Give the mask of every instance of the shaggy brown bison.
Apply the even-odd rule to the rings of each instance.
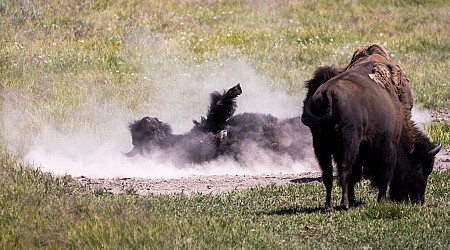
[[[391,60],[387,52],[383,47],[376,43],[372,43],[358,47],[353,54],[351,61],[345,70],[347,70],[359,65],[369,62],[377,62],[376,66],[372,69],[372,73],[368,75],[373,81],[379,84],[389,92],[398,98],[398,99],[403,105],[405,112],[405,120],[407,121],[411,119],[411,110],[413,106],[413,98],[409,83],[409,80],[404,71],[396,64]]]
[[[440,145],[436,147],[427,137],[422,134],[407,117],[404,103],[399,100],[398,96],[373,80],[370,76],[383,62],[370,60],[354,65],[344,70],[331,67],[321,67],[316,70],[312,79],[306,82],[308,90],[304,103],[302,122],[310,128],[313,138],[313,145],[316,156],[323,173],[323,181],[326,188],[326,197],[325,206],[328,211],[332,209],[331,197],[332,185],[332,158],[336,163],[342,189],[341,208],[347,209],[354,200],[354,186],[360,179],[363,171],[371,180],[372,184],[379,189],[378,201],[385,199],[389,184],[391,184],[390,196],[392,200],[405,200],[409,199],[413,202],[423,202],[427,178],[432,169],[435,155],[440,149]],[[412,185],[404,190],[403,185]]]
[[[412,117],[411,112],[413,105],[413,99],[408,77],[398,64],[393,62],[384,48],[378,44],[372,43],[358,47],[354,52],[350,63],[346,68],[346,70],[361,64],[368,62],[376,62],[376,66],[372,69],[372,73],[368,75],[372,80],[384,88],[387,92],[391,94],[394,99],[398,99],[403,106],[405,124],[406,128],[403,129],[408,132],[403,134],[403,146],[407,145],[411,148],[404,148],[405,152],[415,153],[416,157],[424,154],[417,154],[425,145],[430,143],[426,137],[415,125],[411,120]],[[408,187],[400,188],[404,183],[403,180],[405,180],[404,175],[413,175],[417,170],[401,168],[403,166],[412,166],[411,163],[399,163],[402,161],[411,161],[409,160],[400,158],[394,176],[395,180],[391,183],[390,195],[392,200],[401,201],[410,200],[414,202],[421,200],[422,204],[425,190],[416,193],[422,193],[422,199],[419,199],[407,190],[412,188],[417,189],[418,186],[426,187],[426,180],[424,185],[419,184],[415,185],[408,185]],[[420,157],[415,160],[416,164],[430,165],[428,157],[422,159]],[[397,187],[403,191],[401,196],[397,190],[396,192]],[[422,182],[421,177],[415,177],[417,181]],[[428,148],[432,146],[428,145]]]

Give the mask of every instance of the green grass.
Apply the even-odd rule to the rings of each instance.
[[[354,248],[391,249],[406,246],[413,249],[445,249],[450,242],[448,237],[450,218],[450,172],[434,173],[430,176],[425,206],[415,206],[407,204],[376,203],[376,192],[365,183],[357,186],[358,206],[346,212],[336,211],[331,214],[323,212],[324,188],[322,184],[272,186],[228,193],[216,196],[210,195],[196,195],[189,197],[182,195],[138,197],[132,193],[114,196],[98,190],[86,190],[69,177],[55,177],[16,163],[16,158],[2,152],[0,195],[1,218],[0,223],[0,247],[4,249],[19,248],[156,248],[160,249],[177,248],[248,248],[281,249]],[[339,199],[339,188],[335,187],[333,198],[336,203]]]
[[[445,86],[450,82],[442,72],[449,67],[449,49],[448,12],[449,4],[445,1],[422,2],[390,1],[379,5],[377,1],[341,2],[336,1],[273,3],[258,4],[235,0],[209,2],[195,1],[153,1],[146,3],[135,1],[66,2],[63,7],[54,4],[30,1],[3,1],[0,8],[3,37],[0,42],[0,52],[3,86],[18,89],[27,89],[43,81],[60,83],[71,91],[69,86],[76,78],[78,87],[82,89],[94,82],[99,78],[118,86],[129,85],[137,81],[131,74],[143,71],[142,62],[162,49],[170,57],[176,57],[189,64],[203,64],[207,61],[218,61],[234,56],[247,59],[253,66],[263,73],[286,82],[284,88],[288,91],[302,91],[303,83],[317,66],[328,64],[347,65],[355,47],[368,42],[378,42],[386,46],[393,59],[403,67],[410,78],[417,102],[427,107],[436,108],[450,106],[449,91]],[[143,40],[155,35],[164,41],[163,47],[151,47]],[[132,94],[126,91],[112,98],[123,102],[124,106],[135,107],[126,97]],[[80,105],[80,100],[70,100],[71,105]],[[62,101],[50,96],[52,104]],[[60,78],[68,74],[75,74],[71,77]],[[87,93],[81,93],[81,100]]]
[[[450,143],[450,124],[449,124],[442,122],[435,122],[425,127],[425,131],[429,134],[433,141],[437,142],[438,141],[442,141],[444,147],[449,147]]]
[[[180,69],[204,68],[230,60],[243,60],[259,73],[280,84],[272,87],[292,94],[304,91],[303,82],[310,77],[316,67],[324,65],[346,65],[356,47],[369,42],[377,42],[385,46],[393,59],[404,69],[410,80],[416,106],[437,109],[450,106],[450,81],[446,73],[450,67],[450,2],[444,0],[426,1],[246,1],[242,0],[192,1],[61,1],[0,0],[0,83],[2,115],[17,118],[14,122],[2,119],[0,146],[9,148],[8,134],[19,133],[22,139],[15,146],[14,153],[26,152],[33,140],[26,140],[45,132],[40,124],[43,119],[57,130],[69,133],[76,129],[89,131],[93,141],[104,132],[102,124],[82,112],[92,103],[115,103],[123,112],[138,113],[158,93],[161,83]],[[364,184],[358,187],[361,205],[347,212],[336,212],[331,215],[322,212],[324,189],[322,185],[267,187],[214,196],[153,196],[145,198],[135,196],[132,189],[126,195],[112,196],[101,190],[85,190],[69,177],[55,177],[20,163],[21,159],[2,151],[0,174],[0,249],[23,248],[245,248],[306,249],[329,248],[377,249],[414,248],[446,249],[449,245],[450,201],[450,173],[432,173],[425,206],[376,204],[374,191]],[[431,124],[426,130],[434,140],[442,139],[446,147],[450,146],[448,124]],[[4,127],[10,122],[14,130]],[[336,190],[334,200],[339,201]]]
[[[95,127],[91,118],[73,117],[90,102],[103,103],[109,102],[130,113],[139,113],[158,91],[162,83],[166,82],[181,69],[192,67],[204,68],[230,60],[243,60],[259,73],[274,80],[274,89],[281,89],[291,94],[304,91],[303,82],[310,77],[316,67],[324,65],[347,65],[355,48],[369,42],[378,42],[386,48],[394,60],[404,69],[410,80],[416,106],[428,108],[450,107],[450,82],[444,73],[450,66],[448,16],[450,5],[447,1],[384,1],[383,5],[375,1],[312,1],[296,2],[220,1],[205,2],[201,1],[67,1],[63,3],[35,1],[5,1],[0,2],[0,24],[2,28],[0,42],[0,83],[2,92],[13,93],[23,99],[15,106],[25,113],[37,114],[57,128],[63,131],[78,126]],[[24,118],[18,127],[39,133],[40,128],[33,119]],[[31,136],[28,130],[23,130],[25,138]]]

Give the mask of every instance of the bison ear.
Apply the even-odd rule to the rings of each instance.
[[[438,145],[433,149],[428,152],[428,156],[431,158],[432,158],[441,150],[442,146],[442,141],[439,141]]]

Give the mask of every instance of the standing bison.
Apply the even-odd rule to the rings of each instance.
[[[316,70],[312,79],[306,82],[308,90],[304,103],[302,122],[310,128],[313,138],[313,145],[316,156],[323,173],[323,181],[326,188],[326,197],[325,206],[327,210],[332,210],[331,196],[332,186],[332,158],[336,163],[342,189],[341,208],[347,210],[355,198],[354,193],[354,186],[360,179],[363,173],[371,179],[371,184],[379,189],[378,201],[385,199],[388,187],[390,185],[390,199],[396,201],[404,201],[409,199],[413,202],[423,202],[427,179],[433,167],[434,157],[440,149],[441,145],[436,147],[413,123],[409,118],[410,114],[409,100],[401,99],[400,96],[408,96],[399,88],[395,89],[391,80],[383,79],[385,86],[373,79],[374,72],[383,67],[391,68],[384,61],[368,59],[352,65],[346,69],[338,69],[331,67],[321,67]]]

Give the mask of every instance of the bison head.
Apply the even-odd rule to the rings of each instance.
[[[392,180],[390,188],[390,196],[391,200],[398,202],[410,201],[417,204],[423,204],[425,200],[425,193],[428,177],[432,171],[433,168],[435,155],[440,151],[442,147],[441,141],[437,146],[428,140],[429,139],[424,137],[414,145],[414,151],[410,152],[404,156],[399,158],[399,162],[394,172],[393,180]]]
[[[129,152],[124,154],[127,156],[132,157],[138,154],[143,154],[145,148],[149,147],[151,145],[157,145],[162,146],[166,137],[173,132],[172,131],[171,126],[160,121],[156,118],[146,116],[140,120],[130,123],[129,128],[132,138],[133,149]]]

